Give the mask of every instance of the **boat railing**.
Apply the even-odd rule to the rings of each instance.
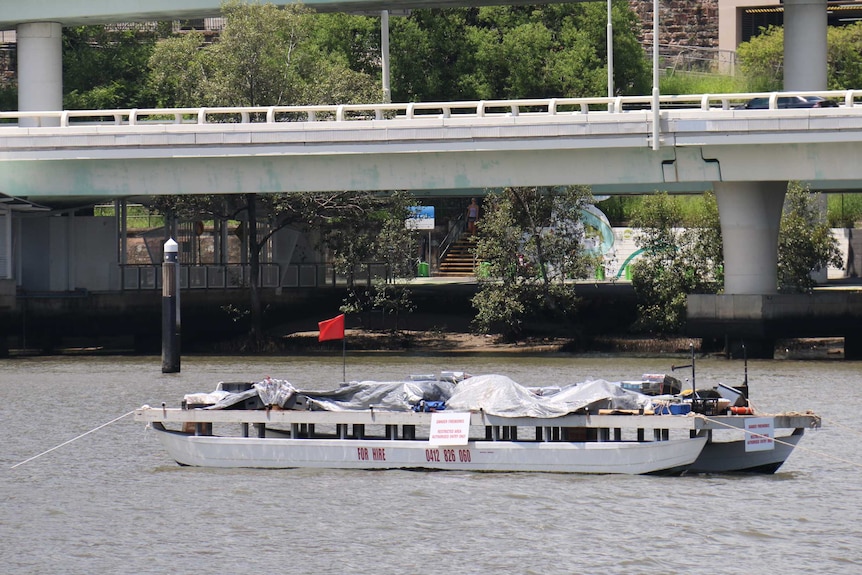
[[[212,435],[213,425],[240,424],[247,438],[252,427],[257,437],[286,436],[294,438],[415,440],[428,438],[434,414],[423,412],[349,411],[267,410],[211,410],[143,407],[135,411],[135,419],[139,421],[183,424],[185,432],[201,435]],[[553,418],[509,417],[493,416],[480,412],[470,414],[470,439],[490,441],[553,442],[664,441],[677,437],[692,437],[700,433],[720,429],[744,430],[747,416],[613,415],[572,414]],[[774,428],[806,429],[820,426],[820,418],[811,414],[771,415]]]

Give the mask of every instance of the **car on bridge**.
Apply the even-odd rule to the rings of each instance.
[[[814,108],[837,107],[839,103],[819,96],[778,96],[776,99],[776,107],[780,109],[797,108]],[[745,109],[770,109],[770,97],[758,97],[750,100],[742,107]]]

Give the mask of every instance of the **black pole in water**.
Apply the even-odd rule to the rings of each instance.
[[[178,245],[172,238],[164,243],[164,259],[162,269],[162,373],[180,373],[180,301],[179,278]]]

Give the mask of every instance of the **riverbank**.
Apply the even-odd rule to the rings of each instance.
[[[436,330],[404,330],[398,331],[347,329],[344,341],[318,342],[318,332],[296,332],[272,339],[263,353],[306,354],[310,355],[338,353],[343,349],[352,354],[455,355],[487,354],[492,355],[572,355],[590,357],[616,356],[635,357],[689,357],[692,345],[698,355],[724,357],[721,351],[703,351],[703,341],[697,338],[673,337],[656,337],[629,335],[607,335],[594,337],[584,341],[555,337],[534,337],[515,342],[507,342],[496,336]],[[776,343],[775,359],[843,359],[843,338],[808,338],[782,340]],[[230,346],[243,346],[241,340],[219,346],[219,353],[243,352]]]
[[[496,336],[444,330],[398,330],[346,329],[345,340],[318,342],[318,331],[305,331],[269,336],[256,344],[246,336],[186,349],[181,353],[186,356],[271,356],[288,355],[307,356],[340,354],[343,348],[348,354],[423,355],[498,355],[608,357],[689,357],[692,345],[698,356],[725,357],[721,350],[704,350],[702,340],[698,338],[625,335],[604,335],[582,340],[558,337],[533,337],[515,342],[507,342]],[[844,359],[843,338],[801,338],[776,341],[774,358],[778,360],[811,360]],[[152,353],[141,353],[126,345],[126,339],[104,341],[101,345],[65,346],[48,353],[41,349],[9,348],[9,357],[89,355],[152,355]]]

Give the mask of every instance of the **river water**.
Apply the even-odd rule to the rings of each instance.
[[[823,429],[808,432],[783,468],[775,476],[700,476],[679,478],[500,473],[314,470],[216,470],[179,467],[171,461],[151,433],[129,416],[22,465],[11,467],[145,404],[177,406],[184,393],[213,390],[217,381],[250,381],[269,376],[291,380],[297,387],[328,389],[343,377],[341,358],[183,358],[181,374],[161,374],[161,358],[59,357],[0,360],[0,478],[3,490],[0,511],[0,572],[9,574],[274,573],[333,574],[477,573],[564,574],[862,573],[862,440],[859,423],[860,363],[841,361],[755,361],[748,364],[752,401],[762,412],[814,410],[823,417]],[[410,373],[431,373],[448,369],[505,374],[528,386],[601,378],[615,381],[667,370],[676,359],[471,357],[364,357],[347,359],[348,379],[399,379]],[[741,382],[743,367],[741,361],[698,360],[697,384]]]

